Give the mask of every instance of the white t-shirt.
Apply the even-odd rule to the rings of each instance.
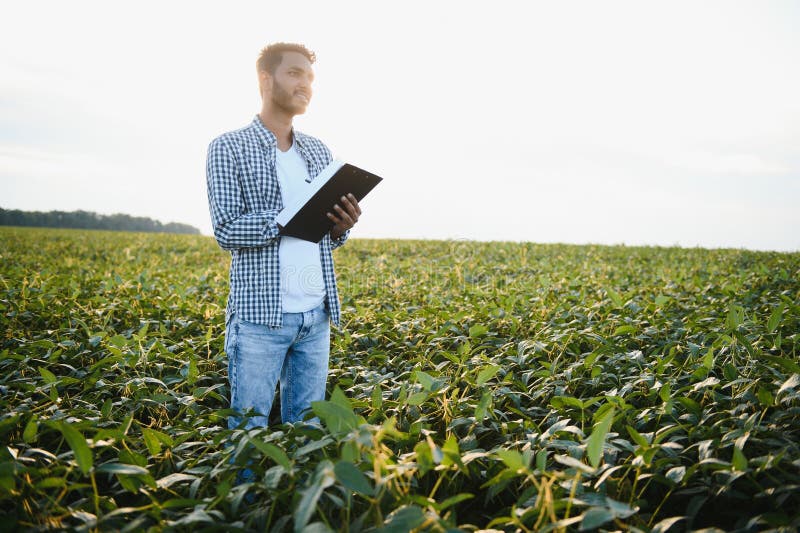
[[[325,300],[325,289],[318,244],[287,236],[282,236],[280,241],[279,256],[282,309],[284,313],[304,312],[315,308]],[[311,185],[306,181],[309,176],[305,162],[294,143],[286,153],[276,149],[276,169],[284,205],[289,205],[299,192]]]

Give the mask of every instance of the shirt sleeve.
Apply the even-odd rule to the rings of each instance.
[[[226,250],[267,246],[275,242],[278,235],[278,227],[274,220],[278,213],[277,209],[255,212],[247,212],[243,197],[238,166],[232,150],[224,138],[216,138],[209,146],[207,157],[207,187],[209,206],[214,235],[220,247]]]

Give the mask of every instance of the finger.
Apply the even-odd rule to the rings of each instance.
[[[345,207],[349,216],[353,219],[353,223],[357,222],[360,214],[360,212],[357,206],[357,201],[352,194],[347,195],[352,198],[352,201],[344,196],[341,197],[342,203]]]
[[[356,198],[353,194],[348,194],[351,204],[355,207],[357,215],[360,216],[362,212],[359,204],[357,199]]]
[[[343,209],[337,203],[334,207],[343,225],[347,226],[348,228],[352,227],[355,223],[349,213]]]
[[[337,216],[330,212],[329,213],[328,211],[327,216],[334,224],[334,225],[341,226],[342,222]]]
[[[350,195],[346,196],[342,196],[341,198],[341,202],[345,209],[350,213],[354,213],[356,212],[354,207],[353,204],[349,198]]]
[[[359,217],[359,213],[356,207],[351,203],[351,202],[347,201],[342,203],[346,204],[345,205],[346,211],[349,216],[353,221],[353,223],[357,222]]]

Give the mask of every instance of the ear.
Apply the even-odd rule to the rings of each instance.
[[[272,82],[272,77],[269,72],[265,70],[258,71],[259,92],[263,95],[265,90],[271,88]]]

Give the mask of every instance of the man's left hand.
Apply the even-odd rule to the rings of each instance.
[[[353,227],[358,220],[361,212],[358,202],[354,195],[349,194],[346,196],[342,196],[340,203],[334,206],[335,214],[330,212],[327,213],[328,218],[335,223],[330,232],[331,238],[337,239],[347,231]]]

